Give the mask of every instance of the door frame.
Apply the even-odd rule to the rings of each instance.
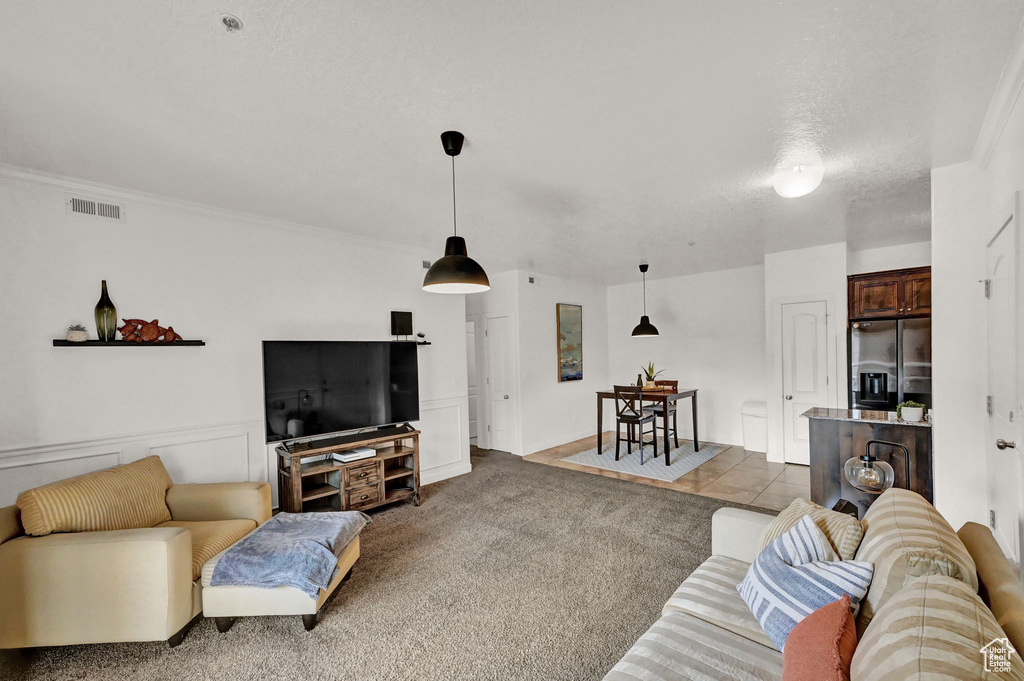
[[[1024,354],[1019,346],[1024,338],[1024,257],[1024,235],[1021,231],[1021,193],[1018,189],[1011,196],[1009,209],[1012,217],[1017,249],[1016,254],[1016,291],[1017,335],[1016,339],[1017,353],[1018,397],[1016,427],[1016,438],[1017,448],[1014,450],[1021,459],[1021,468],[1024,469],[1024,428],[1021,424],[1024,419],[1024,372],[1022,366]],[[1021,480],[1021,488],[1018,530],[1018,547],[1024,552],[1024,480]],[[1018,574],[1024,580],[1024,562],[1018,554]]]
[[[476,418],[475,423],[477,431],[479,431],[480,419],[480,370],[478,353],[477,330],[480,324],[478,315],[468,315],[465,324],[467,336],[472,334],[472,349],[467,341],[467,396],[468,400],[467,415],[467,420],[469,424],[469,436],[471,444],[476,444],[478,440],[478,433],[473,433],[474,421],[472,415],[475,407]],[[468,361],[470,350],[472,354],[472,375],[469,374],[470,366]],[[475,385],[468,379],[472,376],[475,381]],[[475,390],[475,394],[471,394]]]
[[[826,341],[830,357],[827,364],[829,388],[826,407],[840,408],[839,396],[847,393],[846,371],[840,371],[841,362],[845,362],[847,355],[844,342],[846,325],[845,314],[843,314],[844,323],[838,323],[839,312],[846,310],[845,290],[841,296],[838,292],[776,297],[770,300],[767,327],[769,367],[767,404],[768,440],[767,460],[780,463],[785,463],[783,354],[782,335],[782,309],[785,304],[825,301],[826,307]]]
[[[1024,433],[1020,423],[1024,417],[1024,377],[1021,363],[1024,359],[1020,347],[1024,334],[1024,278],[1022,274],[1022,256],[1024,252],[1022,241],[1020,211],[1020,191],[1015,191],[998,225],[985,242],[985,282],[989,278],[988,250],[1006,229],[1012,233],[1015,269],[1013,273],[1016,314],[1014,348],[1017,373],[1017,402],[1011,432],[1000,437],[1011,438],[1018,446],[1012,451],[1017,460],[1018,470],[1024,470],[1024,444],[1021,437]],[[1018,504],[1015,530],[1010,538],[995,528],[990,527],[1001,549],[1013,561],[1017,563],[1019,576],[1024,577],[1024,562],[1020,553],[1024,549],[1024,480],[1018,482]],[[985,421],[983,450],[986,454],[985,460],[988,465],[990,448],[994,446],[993,415],[986,415]],[[994,510],[994,504],[991,471],[986,471],[986,507],[991,514]],[[990,346],[990,339],[986,337],[986,395],[991,395],[988,350]],[[986,335],[988,330],[991,309],[986,298]],[[996,517],[997,526],[1006,521]],[[1004,542],[1014,542],[1014,546],[1007,546]]]
[[[491,319],[505,317],[509,320],[509,349],[511,357],[512,376],[510,378],[513,388],[512,397],[512,444],[511,453],[521,456],[523,452],[522,442],[521,421],[519,344],[518,319],[516,313],[509,311],[489,311],[481,315],[483,335],[479,334],[481,327],[477,326],[477,336],[479,344],[477,358],[480,371],[478,379],[482,384],[484,395],[478,404],[478,447],[486,449],[492,448],[490,431],[491,415],[489,390],[490,382],[490,357],[487,339]]]

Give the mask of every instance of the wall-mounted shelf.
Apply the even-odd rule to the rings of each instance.
[[[417,341],[417,345],[421,345],[426,346],[433,344],[432,343],[428,341]]]
[[[53,347],[123,347],[128,346],[151,347],[192,346],[206,346],[205,341],[199,340],[180,340],[170,343],[159,342],[145,343],[132,342],[121,340],[107,341],[93,340],[89,340],[81,342],[73,342],[63,339],[53,339]]]

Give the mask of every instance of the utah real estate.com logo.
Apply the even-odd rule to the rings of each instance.
[[[998,673],[1011,671],[1011,665],[1010,658],[1016,652],[1007,638],[996,638],[985,646],[980,649],[984,659],[984,668],[986,672],[993,672]]]

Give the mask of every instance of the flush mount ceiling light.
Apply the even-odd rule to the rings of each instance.
[[[457,235],[455,167],[455,158],[461,151],[465,135],[456,131],[445,131],[441,136],[444,151],[452,158],[453,231],[453,236],[447,238],[444,256],[431,265],[424,278],[423,289],[430,292],[450,294],[466,294],[486,291],[490,289],[488,277],[482,267],[475,261],[468,257],[465,239]]]
[[[639,265],[643,281],[643,314],[638,325],[633,330],[631,335],[634,337],[659,336],[658,329],[651,323],[646,313],[646,273],[650,267],[646,262]]]
[[[225,27],[228,32],[233,32],[241,30],[243,26],[242,22],[237,16],[230,14],[221,14],[221,22]]]
[[[781,197],[788,198],[802,197],[812,192],[821,184],[824,172],[823,165],[818,162],[789,166],[781,169],[773,176],[772,181],[775,190]]]

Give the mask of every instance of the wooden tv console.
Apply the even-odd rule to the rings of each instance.
[[[280,507],[282,511],[292,512],[364,510],[387,504],[411,499],[416,506],[420,505],[419,430],[398,428],[287,445],[277,446]],[[375,456],[345,463],[332,459],[329,454],[360,448],[369,446],[377,451]],[[329,457],[323,460],[303,461],[325,454]]]

